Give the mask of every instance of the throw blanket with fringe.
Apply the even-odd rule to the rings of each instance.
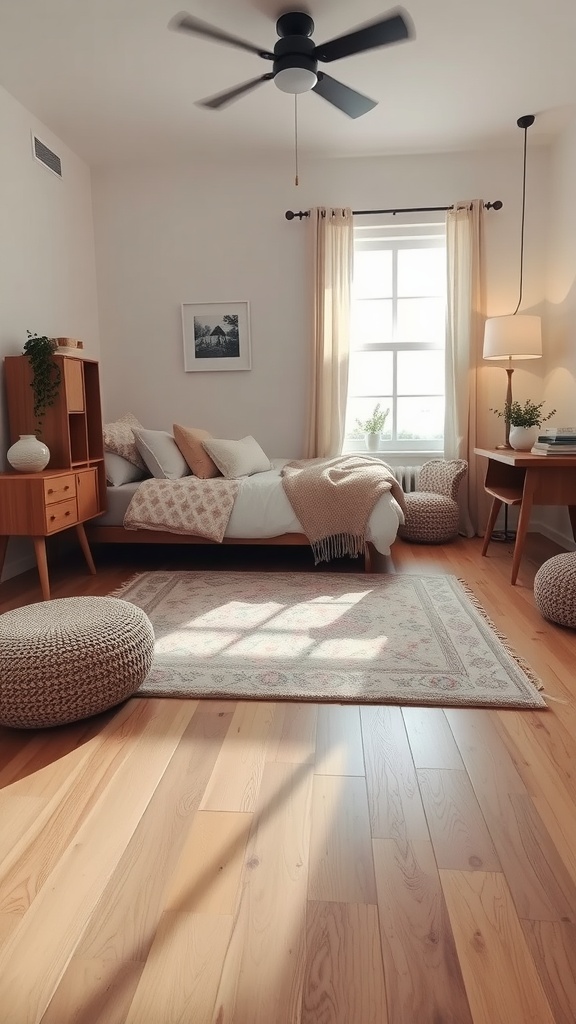
[[[287,463],[281,471],[285,493],[310,542],[316,563],[347,555],[354,557],[363,552],[367,523],[378,500],[385,492],[390,492],[405,513],[404,492],[388,466],[380,460],[369,456],[346,455],[327,459],[298,460]]]
[[[154,479],[142,481],[130,501],[122,523],[126,529],[140,529],[156,531],[166,531],[176,534],[191,534],[219,542],[223,540],[225,532],[240,485],[240,481],[221,478],[206,479],[190,476],[176,480]]]

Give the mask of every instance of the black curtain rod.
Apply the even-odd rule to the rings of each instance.
[[[428,207],[376,210],[356,210],[352,211],[354,216],[365,215],[371,215],[390,214],[395,215],[401,213],[432,212],[446,211],[454,208],[454,204],[451,206],[444,206]],[[310,211],[300,211],[296,212],[289,210],[285,214],[286,220],[292,220],[296,218],[302,219],[310,216]],[[503,202],[499,200],[492,202],[483,203],[485,209],[489,209],[500,210],[503,206]]]

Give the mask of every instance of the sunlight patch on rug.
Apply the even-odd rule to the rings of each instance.
[[[156,637],[154,667],[138,693],[147,696],[195,697],[519,708],[547,707],[538,690],[540,684],[526,664],[512,652],[468,589],[453,575],[382,575],[339,573],[182,572],[142,572],[114,594],[143,608],[152,621]]]

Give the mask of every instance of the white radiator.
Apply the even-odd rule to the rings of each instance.
[[[397,480],[399,481],[404,491],[409,492],[417,490],[421,465],[401,465],[399,466],[391,467]]]

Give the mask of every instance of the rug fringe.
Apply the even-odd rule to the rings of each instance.
[[[481,614],[487,624],[492,630],[497,637],[505,651],[517,664],[522,670],[531,683],[535,686],[538,691],[544,691],[544,685],[542,681],[535,673],[530,666],[516,651],[510,644],[507,636],[500,631],[488,614],[476,595],[464,579],[456,577],[473,607]]]
[[[122,598],[123,595],[140,577],[146,574],[143,572],[135,572],[132,576],[127,579],[122,585],[115,590],[111,592],[108,596],[116,598]]]

